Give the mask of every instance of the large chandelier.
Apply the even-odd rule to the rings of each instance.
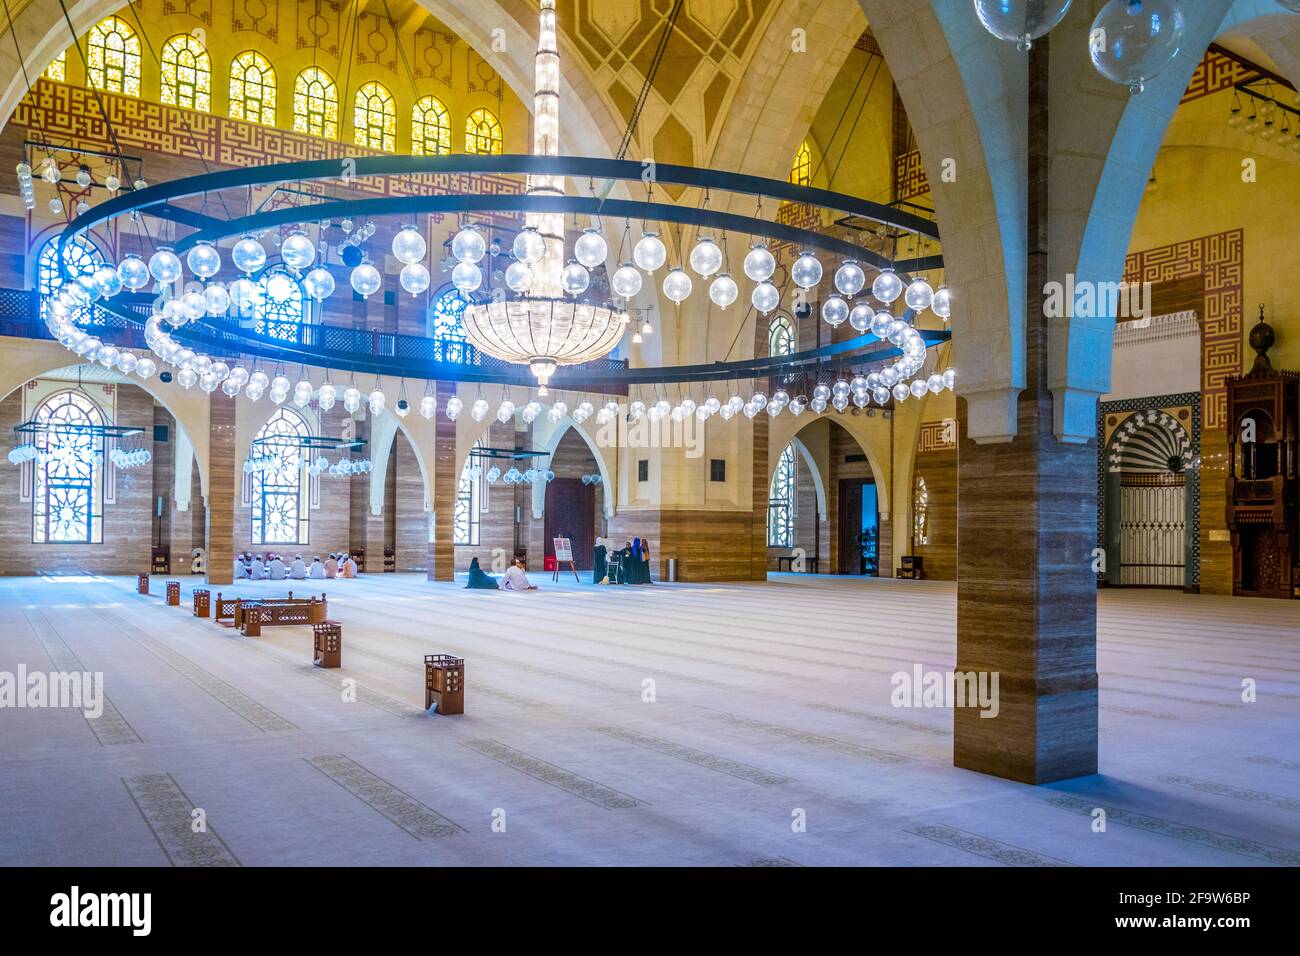
[[[524,294],[515,299],[467,305],[461,318],[467,338],[481,351],[507,362],[527,364],[539,382],[539,394],[545,395],[547,382],[558,366],[582,363],[605,357],[619,342],[629,318],[624,310],[577,301],[587,283],[569,284],[564,281],[564,216],[558,213],[527,214],[525,230],[516,239],[514,251],[523,273]],[[540,26],[535,72],[533,156],[559,156],[559,101],[560,73],[554,0],[540,0]],[[539,175],[528,177],[527,195],[564,196],[565,177]],[[471,256],[477,252],[476,242],[459,243]]]

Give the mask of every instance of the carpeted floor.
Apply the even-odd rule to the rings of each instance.
[[[0,671],[98,671],[104,674],[106,709],[95,721],[72,709],[0,709],[0,864],[217,865],[669,864],[674,865],[1300,865],[1300,604],[1141,592],[1100,593],[1101,775],[1037,789],[952,768],[950,710],[892,708],[890,676],[898,671],[950,669],[954,659],[955,587],[942,583],[776,575],[765,585],[661,585],[632,589],[550,584],[533,594],[478,592],[390,573],[352,581],[245,583],[222,592],[265,597],[323,582],[344,634],[342,670],[313,669],[309,627],[268,628],[259,640],[190,616],[190,578],[179,607],[134,592],[134,579],[0,578]],[[466,658],[467,705],[463,718],[423,714],[423,655],[439,651]],[[1242,681],[1256,681],[1257,701],[1242,702]],[[1106,832],[1093,832],[1097,807],[1106,809]]]

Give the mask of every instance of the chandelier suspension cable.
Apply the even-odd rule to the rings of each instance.
[[[211,171],[210,165],[200,149],[191,125],[185,115],[187,111],[182,108],[175,111],[178,116],[195,155],[199,160],[205,173]],[[142,22],[134,4],[127,4],[127,8],[131,13],[136,22],[139,33],[143,40],[146,48],[161,72],[162,62]],[[227,217],[231,214],[225,202],[224,193],[218,192],[218,198]],[[207,194],[205,191],[203,203],[206,209],[207,199]]]

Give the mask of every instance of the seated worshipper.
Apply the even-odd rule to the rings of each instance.
[[[519,592],[524,591],[538,590],[537,586],[531,585],[526,577],[523,558],[516,557],[513,564],[506,571],[500,589]]]
[[[324,576],[330,579],[334,579],[337,575],[339,567],[336,553],[330,553],[324,565]]]
[[[595,541],[593,564],[593,584],[608,584],[608,571],[607,550],[601,537],[597,537]]]
[[[283,580],[286,575],[286,568],[278,553],[272,556],[268,569],[268,578],[271,580]]]
[[[495,579],[481,570],[479,560],[476,556],[471,561],[468,571],[468,578],[467,589],[498,589],[499,585]]]
[[[262,580],[266,575],[264,562],[262,554],[257,554],[253,559],[250,566],[250,579],[255,580]]]
[[[358,565],[355,559],[350,554],[345,560],[343,568],[344,568],[342,576],[346,578],[357,578],[359,573]]]
[[[249,571],[244,562],[244,557],[240,555],[235,557],[233,564],[233,575],[235,580],[242,580],[249,578]]]
[[[307,577],[314,580],[323,580],[326,576],[325,567],[318,556],[314,556],[312,565],[308,568]]]
[[[290,578],[297,580],[305,580],[307,576],[307,567],[300,554],[295,556],[290,568]]]

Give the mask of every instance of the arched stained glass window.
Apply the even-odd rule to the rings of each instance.
[[[249,454],[256,457],[269,457],[274,461],[272,467],[253,472],[251,494],[252,544],[309,544],[309,482],[306,478],[304,452],[301,446],[302,439],[312,434],[300,413],[282,406],[259,431]]]
[[[99,406],[80,390],[68,390],[51,395],[36,410],[32,420],[43,427],[37,432],[33,443],[39,452],[35,465],[33,489],[33,543],[103,543],[104,418]]]
[[[396,150],[396,119],[395,102],[392,94],[384,85],[377,82],[369,82],[359,88],[356,95],[354,114],[354,133],[356,145],[391,152]]]
[[[812,155],[809,143],[805,140],[798,149],[792,166],[789,178],[790,182],[799,186],[811,186],[812,160]]]
[[[330,139],[337,139],[339,110],[336,84],[327,72],[317,67],[308,67],[297,76],[294,88],[293,131]]]
[[[140,93],[141,61],[140,39],[120,17],[110,16],[91,28],[87,36],[87,79],[90,86],[105,91],[138,97]]]
[[[276,74],[269,61],[261,54],[255,51],[247,51],[237,55],[231,65],[229,96],[229,113],[231,118],[271,126],[276,125]]]
[[[480,542],[480,515],[485,506],[486,498],[486,486],[485,467],[482,459],[471,455],[467,460],[460,476],[454,514],[454,545],[478,546]],[[475,443],[475,450],[484,447],[481,439]]]
[[[465,152],[471,154],[487,154],[498,155],[503,152],[502,128],[498,119],[490,110],[479,108],[470,113],[466,121],[466,133]]]
[[[795,343],[794,328],[789,316],[782,312],[776,312],[770,322],[768,339],[770,356],[782,356],[792,354],[795,350]]]
[[[273,267],[264,273],[260,282],[261,293],[254,330],[257,334],[295,343],[300,340],[302,325],[306,319],[305,295],[300,282],[293,274],[283,267]]]
[[[54,237],[45,243],[37,257],[37,287],[40,298],[42,318],[46,314],[51,301],[69,277],[60,266],[58,251],[58,238]],[[64,258],[74,274],[71,278],[90,274],[104,264],[103,255],[93,243],[81,236],[76,236],[69,240],[65,248]],[[76,323],[82,325],[97,321],[102,322],[102,314],[89,307],[79,307],[70,318]]]
[[[209,55],[196,37],[190,34],[179,34],[168,39],[162,48],[160,56],[161,76],[161,103],[204,112],[211,112],[211,63]]]
[[[412,123],[412,154],[433,156],[448,154],[451,150],[451,133],[448,112],[442,102],[433,96],[426,96],[417,101],[413,108]]]
[[[473,301],[453,286],[449,286],[435,297],[430,307],[428,323],[428,335],[435,341],[435,353],[440,361],[463,363],[468,359],[467,340],[462,322],[463,311]]]
[[[49,64],[46,68],[43,75],[48,79],[60,82],[66,81],[66,50],[57,55]]]
[[[796,476],[794,446],[790,444],[786,446],[779,457],[769,490],[768,545],[774,547],[794,547],[794,525]]]

